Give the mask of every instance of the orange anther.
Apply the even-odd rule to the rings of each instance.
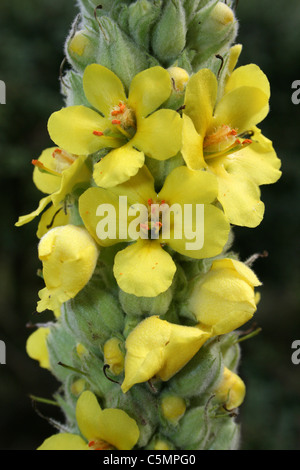
[[[113,121],[112,119],[112,124],[119,125],[121,124],[121,121],[120,120],[114,119]]]
[[[229,136],[230,135],[236,136],[237,135],[237,131],[234,129],[233,129],[229,132]]]
[[[243,145],[247,144],[251,144],[252,142],[252,140],[250,139],[246,139],[243,141]]]
[[[153,204],[153,202],[152,198],[149,198],[147,202],[149,206]]]
[[[93,134],[96,136],[103,136],[103,132],[99,131],[93,131]]]

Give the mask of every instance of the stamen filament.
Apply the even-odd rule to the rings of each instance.
[[[61,173],[58,172],[47,167],[41,162],[39,160],[35,160],[33,159],[31,163],[36,167],[42,172],[48,173],[52,175],[61,177]]]

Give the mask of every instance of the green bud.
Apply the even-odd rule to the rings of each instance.
[[[174,443],[178,449],[189,450],[197,450],[202,449],[208,439],[210,428],[210,422],[207,416],[207,411],[205,406],[199,406],[188,410],[175,428],[167,431],[167,435]]]
[[[173,297],[171,287],[168,290],[160,294],[156,297],[138,297],[132,294],[129,294],[121,290],[120,290],[119,294],[119,298],[122,308],[127,315],[141,317],[145,316],[158,315],[164,315],[167,311],[169,307]]]
[[[118,302],[112,294],[103,289],[103,285],[101,277],[96,273],[85,287],[75,298],[70,300],[63,304],[63,320],[69,329],[81,343],[96,348],[102,347],[107,340],[112,336],[122,331],[124,323],[123,313]]]
[[[197,71],[206,60],[219,52],[220,53],[224,47],[229,47],[236,37],[237,31],[237,21],[232,10],[227,5],[222,2],[215,2],[215,6],[209,10],[209,16],[207,17],[207,11],[201,11],[193,21],[189,30],[187,41],[188,48],[196,49],[197,53],[192,63],[195,71]],[[203,15],[205,15],[205,19],[204,21]]]
[[[66,98],[66,106],[83,105],[89,107],[90,105],[88,101],[85,96],[83,88],[82,77],[81,75],[72,71],[67,71],[65,75],[63,76],[62,81],[62,90]]]
[[[205,395],[210,393],[210,391],[214,390],[223,377],[223,362],[219,344],[217,340],[214,340],[209,343],[204,345],[194,357],[190,360],[186,366],[182,369],[168,382],[169,386],[169,390],[185,398]]]
[[[129,32],[131,36],[139,46],[143,47],[147,50],[149,49],[151,28],[159,16],[160,15],[162,2],[161,0],[156,3],[152,2],[148,0],[140,0],[128,6],[129,20]]]
[[[76,346],[76,341],[74,337],[64,328],[60,321],[52,326],[50,332],[47,338],[47,347],[49,355],[49,359],[52,372],[58,380],[63,381],[71,374],[73,373],[72,371],[63,367],[58,363],[62,363],[72,367],[74,365],[73,360],[74,355]]]
[[[96,61],[96,57],[98,46],[98,39],[95,34],[85,30],[78,31],[67,40],[65,50],[66,55],[69,61],[76,71],[83,72],[86,66]]]
[[[240,430],[239,426],[235,423],[234,419],[229,416],[225,416],[224,418],[214,418],[214,421],[210,438],[205,447],[205,450],[235,450],[239,447],[240,437]]]
[[[185,14],[181,0],[168,0],[163,10],[161,17],[153,31],[152,42],[152,47],[154,54],[163,65],[166,66],[172,65],[175,60],[182,52],[185,46],[187,29],[186,28]]]
[[[221,345],[220,345],[224,363],[224,366],[233,371],[235,371],[237,367],[240,360],[240,347],[237,341],[239,337],[237,333],[233,332],[226,335],[223,335],[221,339]]]
[[[120,29],[116,22],[104,16],[101,20],[101,26],[102,30],[99,39],[99,47],[96,59],[96,62],[109,68],[119,77],[127,90],[128,90],[133,77],[138,73],[150,66],[148,58],[142,50],[127,36]]]

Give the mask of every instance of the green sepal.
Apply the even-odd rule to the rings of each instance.
[[[213,391],[221,380],[223,375],[223,360],[218,340],[216,338],[206,343],[192,359],[188,362],[186,366],[177,373],[168,383],[169,390],[180,396],[185,398],[200,397],[208,394]]]

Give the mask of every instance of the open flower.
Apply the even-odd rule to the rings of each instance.
[[[121,387],[124,393],[128,391],[134,384],[148,381],[150,379],[155,376],[164,381],[168,380],[182,368],[198,351],[204,343],[211,335],[197,328],[173,324],[160,319],[156,316],[151,316],[140,323],[129,335],[125,344],[126,348],[125,365],[125,378]]]
[[[206,69],[201,70],[191,77],[187,85],[183,121],[183,144],[182,153],[188,167],[195,170],[204,168],[217,176],[219,188],[218,199],[222,205],[225,213],[232,224],[253,227],[257,226],[263,218],[264,206],[260,199],[259,185],[273,183],[280,178],[280,161],[277,157],[270,141],[262,135],[256,125],[265,118],[269,110],[270,89],[268,80],[261,70],[254,63],[236,69],[230,76],[226,82],[224,94],[217,103],[218,83],[216,77],[210,70]]]
[[[99,161],[94,167],[94,179],[97,185],[107,188],[122,183],[137,173],[144,163],[145,155],[158,160],[165,160],[177,154],[181,147],[181,139],[182,121],[178,113],[169,109],[161,109],[156,111],[170,96],[172,87],[170,77],[167,71],[161,67],[156,66],[139,73],[132,80],[127,99],[122,82],[114,73],[105,67],[98,64],[92,64],[86,68],[83,77],[83,85],[86,96],[89,102],[97,111],[84,106],[73,106],[64,108],[50,116],[48,127],[50,136],[55,143],[71,153],[86,155],[92,154],[102,149],[110,149],[106,156]]]
[[[33,174],[33,179],[35,184],[38,189],[48,195],[41,199],[38,208],[31,213],[20,217],[15,226],[21,226],[31,221],[37,216],[51,203],[50,207],[42,216],[38,231],[39,238],[47,232],[50,228],[68,223],[69,219],[69,215],[65,213],[62,204],[67,195],[72,192],[73,188],[77,185],[89,183],[91,176],[91,172],[86,164],[86,156],[78,156],[70,154],[63,150],[55,147],[44,149],[38,160],[32,160],[35,167]]]
[[[213,336],[228,333],[238,328],[252,318],[253,315],[256,310],[256,305],[254,287],[262,285],[252,270],[242,262],[228,258],[215,260],[209,272],[202,276],[194,285],[187,303],[187,308],[194,314],[196,319],[199,323],[199,327],[204,330],[210,331]]]
[[[84,228],[71,225],[54,228],[45,234],[40,241],[38,248],[39,257],[43,264],[43,275],[46,287],[39,291],[40,301],[38,302],[37,311],[40,312],[47,309],[56,310],[66,301],[76,296],[79,291],[85,286],[93,274],[96,264],[99,252],[96,244],[91,236]]]
[[[114,263],[114,275],[121,289],[137,296],[154,297],[170,287],[177,267],[172,258],[162,246],[167,245],[179,253],[197,259],[212,257],[220,253],[228,239],[229,224],[223,212],[213,204],[217,195],[216,177],[206,171],[191,171],[185,166],[175,168],[168,176],[159,194],[155,192],[153,178],[145,165],[137,175],[127,182],[110,189],[91,187],[79,198],[79,211],[86,228],[100,245],[107,246],[124,241],[135,241],[117,254]],[[107,217],[98,217],[107,213]]]
[[[76,418],[79,429],[83,437],[76,434],[66,433],[62,433],[54,435],[45,440],[38,450],[120,450],[131,450],[139,439],[139,429],[135,420],[131,418],[127,413],[119,409],[106,409],[102,410],[95,395],[89,391],[84,391],[80,396],[77,402],[76,409]]]

